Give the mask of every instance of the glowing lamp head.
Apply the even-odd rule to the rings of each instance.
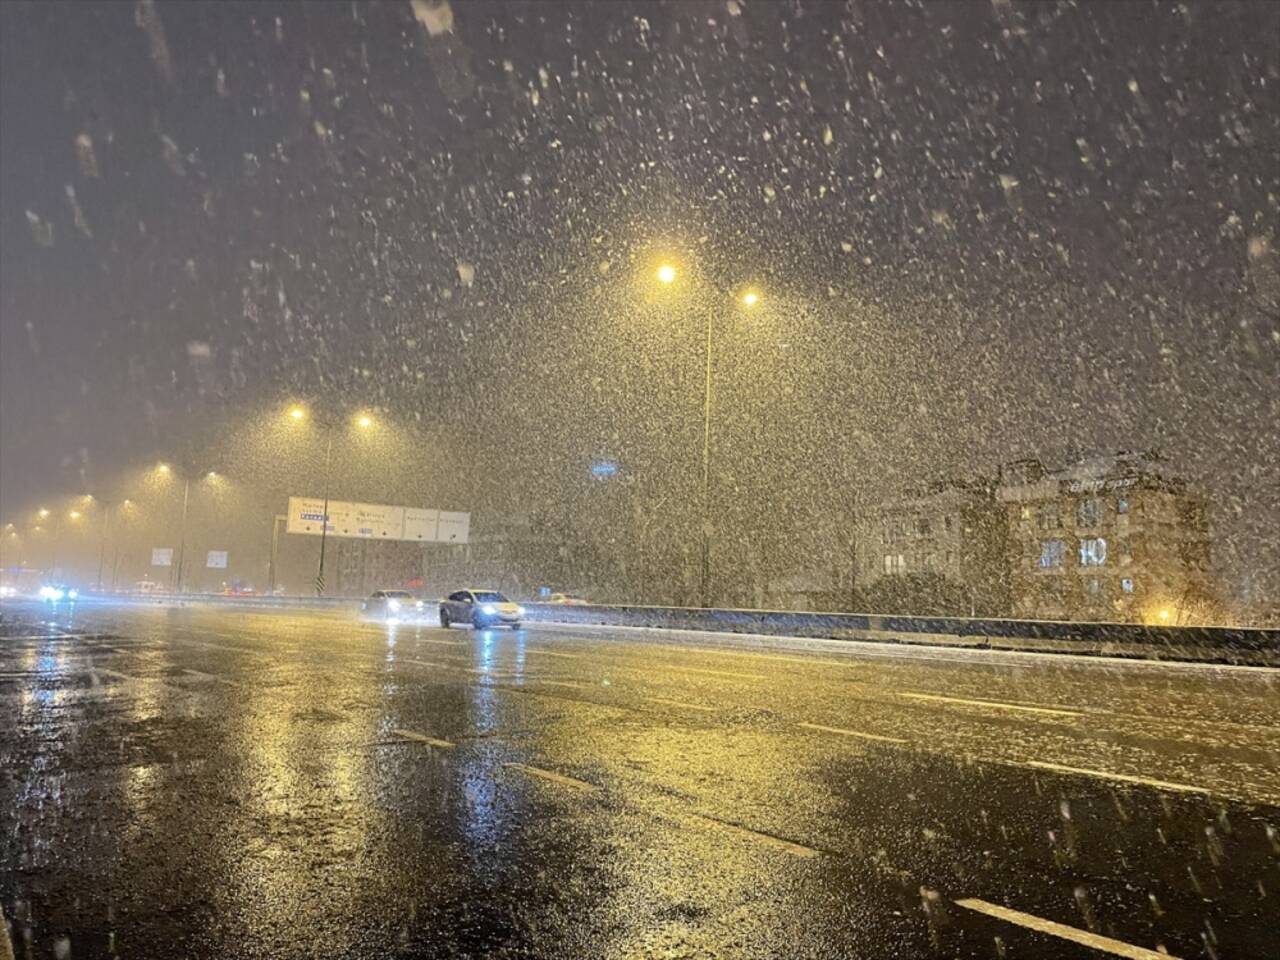
[[[162,462],[158,464],[156,469],[158,473],[166,475],[170,473],[170,468],[168,464]]]
[[[756,306],[760,300],[760,295],[755,290],[748,290],[742,295],[741,300],[742,304],[748,308]]]
[[[367,429],[372,426],[372,418],[366,415],[359,416],[356,421],[357,426]]]
[[[82,514],[76,510],[71,510],[68,515],[70,519],[75,520],[79,519]]]
[[[294,406],[289,411],[288,416],[295,421],[300,421],[304,419],[306,414],[304,409],[299,406]]]
[[[38,516],[43,519],[49,517],[50,511],[46,508],[41,508],[38,512]]]
[[[657,279],[664,284],[670,284],[674,282],[677,276],[676,268],[670,264],[664,263],[657,268],[656,275]]]

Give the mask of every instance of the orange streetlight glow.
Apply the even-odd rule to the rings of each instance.
[[[664,284],[670,284],[674,282],[677,276],[677,272],[675,267],[667,262],[658,267],[656,274],[657,279]]]
[[[299,421],[305,418],[306,414],[305,409],[299,406],[294,406],[289,411],[289,415],[294,421]]]

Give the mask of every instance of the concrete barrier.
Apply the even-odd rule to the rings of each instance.
[[[525,602],[528,622],[676,629],[717,633],[742,633],[935,646],[1220,663],[1280,667],[1280,629],[1197,626],[1163,627],[1122,623],[1071,622],[780,611],[723,608],[693,608],[617,605],[560,605]],[[96,595],[100,598],[180,606],[222,604],[264,609],[359,610],[361,599],[326,597],[251,597],[214,594]],[[434,600],[427,600],[428,612],[434,612]]]
[[[1273,666],[1280,666],[1280,630],[1208,626],[1162,627],[1122,623],[1067,622],[729,609],[589,605],[575,606],[526,603],[530,621],[676,629],[715,632],[744,633],[990,649]]]

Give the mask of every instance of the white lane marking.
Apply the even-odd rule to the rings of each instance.
[[[955,901],[957,905],[1029,929],[1080,944],[1090,948],[1133,960],[1178,960],[1165,952],[1148,949],[1072,927],[975,898],[966,898]]]
[[[1005,710],[1014,710],[1049,715],[1079,717],[1083,715],[1082,711],[989,700],[958,698],[923,693],[898,691],[896,696],[917,700],[974,706]]]
[[[14,960],[15,956],[8,930],[8,923],[3,910],[3,906],[0,906],[0,960]]]
[[[458,666],[434,661],[429,661],[411,658],[397,658],[397,662],[400,662],[430,667],[440,669],[458,669]]]
[[[673,706],[680,708],[706,712],[716,712],[717,708],[699,704],[660,697],[650,697],[642,698],[652,702]]]
[[[463,641],[439,640],[422,637],[417,637],[413,642],[424,643],[454,647],[466,647],[470,645]]]
[[[525,654],[557,657],[569,659],[583,659],[583,655],[575,654],[565,653],[543,649],[526,647]]]
[[[596,785],[540,768],[519,763],[508,762],[503,764],[505,768],[519,770],[529,775],[562,785],[585,791],[595,791],[599,789]]]
[[[95,638],[95,635],[89,634],[53,634],[51,635],[0,636],[0,642],[12,641],[17,642],[45,641],[62,640],[82,640]]]
[[[413,731],[398,728],[391,731],[392,734],[405,740],[423,743],[433,747],[444,748],[453,748],[455,744],[448,741],[424,735]]]
[[[533,678],[529,678],[538,683],[543,684],[566,687],[577,689],[585,689],[587,685],[579,682]]]
[[[1051,762],[1030,760],[1021,762],[1017,764],[1062,773],[1077,774],[1175,791],[1209,795],[1212,791],[1207,788],[1149,778],[1056,764]]]
[[[686,667],[677,668],[679,673],[692,673],[731,678],[737,679],[756,680],[763,680],[767,678],[764,675],[758,674],[751,674],[717,670],[704,668]]]
[[[219,683],[236,687],[242,687],[245,685],[240,682],[216,675],[193,669],[187,668],[183,672],[188,675],[204,681]]]
[[[815,849],[774,836],[756,831],[718,818],[696,813],[688,812],[678,814],[676,818],[695,822],[802,858],[811,859],[819,857],[821,853]]]
[[[827,726],[800,721],[799,726],[807,729],[876,741],[900,744],[907,744],[908,740],[847,729]]]

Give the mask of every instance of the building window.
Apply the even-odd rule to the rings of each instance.
[[[1086,584],[1086,589],[1089,596],[1092,600],[1097,600],[1100,596],[1102,592],[1102,587],[1100,579],[1096,577],[1090,577]]]
[[[906,572],[906,562],[903,554],[886,554],[884,557],[884,573],[889,575]]]
[[[1122,578],[1121,583],[1122,591],[1130,594],[1134,592],[1134,582],[1132,578]]]
[[[1101,522],[1103,510],[1101,500],[1097,498],[1090,498],[1079,501],[1077,511],[1077,526],[1088,527],[1096,526]]]
[[[1129,511],[1129,501],[1127,497],[1122,496],[1117,499],[1116,508],[1116,512],[1119,514],[1127,514]]]
[[[1080,541],[1080,566],[1097,566],[1102,565],[1106,562],[1107,547],[1106,540],[1102,538],[1087,538]]]
[[[944,527],[945,531],[950,532],[953,526],[953,519],[950,515],[944,516]],[[1028,509],[1024,507],[1024,512]]]
[[[1057,505],[1053,504],[1041,508],[1038,513],[1038,527],[1042,530],[1053,530],[1061,527],[1059,510]]]
[[[1026,505],[1020,506],[1020,519],[1025,520],[1029,520],[1031,517],[1031,508]]]
[[[1065,543],[1060,539],[1042,541],[1039,563],[1040,568],[1045,569],[1062,567],[1065,557]]]

